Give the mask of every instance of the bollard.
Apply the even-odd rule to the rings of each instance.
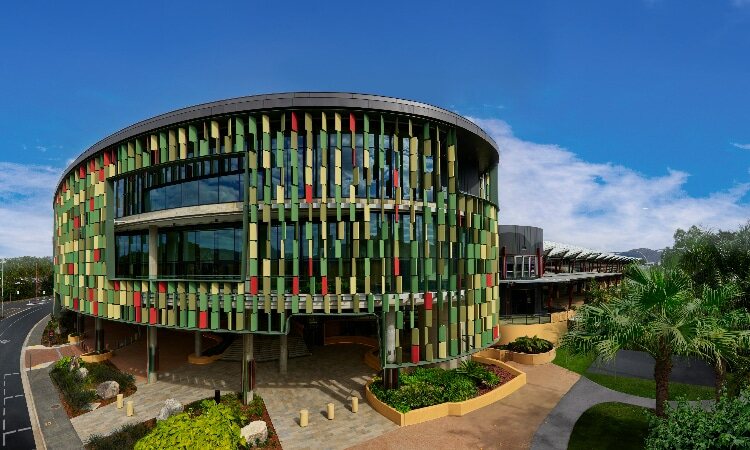
[[[351,401],[351,406],[353,414],[358,412],[358,397],[354,396],[352,396]]]
[[[327,418],[330,420],[334,420],[334,404],[332,403],[328,403],[327,406]]]
[[[117,409],[122,409],[123,407],[123,394],[117,394]]]
[[[134,412],[133,402],[131,401],[127,401],[126,416],[131,417],[129,416],[133,416]]]
[[[300,427],[307,427],[308,423],[308,411],[307,409],[303,409],[301,410],[300,411]]]

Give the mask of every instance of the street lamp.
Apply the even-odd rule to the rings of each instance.
[[[0,318],[4,318],[4,265],[6,261],[4,258],[0,262]]]

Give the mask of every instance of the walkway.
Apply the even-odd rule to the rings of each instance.
[[[443,449],[468,448],[497,449],[526,449],[530,448],[535,431],[560,400],[579,379],[579,375],[552,364],[537,366],[528,366],[510,362],[514,366],[527,373],[527,384],[516,392],[494,404],[460,417],[447,417],[424,423],[397,429],[353,448],[359,450],[418,448]]]
[[[573,387],[562,399],[547,417],[534,435],[532,449],[537,450],[559,449],[563,450],[567,449],[574,425],[582,414],[594,405],[607,402],[617,402],[650,408],[655,407],[655,400],[614,391],[598,384],[582,376]]]

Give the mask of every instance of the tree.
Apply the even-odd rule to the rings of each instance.
[[[563,338],[563,344],[575,353],[594,352],[606,360],[614,358],[618,350],[624,348],[646,352],[655,359],[654,376],[656,387],[656,414],[663,417],[668,396],[673,355],[694,356],[710,362],[720,357],[727,361],[736,358],[740,342],[737,332],[723,328],[717,319],[705,313],[704,298],[694,296],[689,278],[680,270],[661,267],[644,268],[630,265],[625,272],[627,283],[606,302],[584,305],[578,310],[575,325]]]
[[[51,295],[53,283],[53,270],[52,259],[48,257],[39,257],[23,256],[25,257],[7,258],[4,267],[4,300],[7,301],[11,298],[17,298],[16,291],[19,291],[18,297],[23,298],[33,297],[37,289],[37,279],[38,281],[38,292],[40,296],[44,290]]]

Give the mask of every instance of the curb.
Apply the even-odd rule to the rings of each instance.
[[[31,328],[24,341],[21,351],[19,365],[26,403],[32,427],[36,449],[48,449],[41,430],[41,427],[37,413],[28,377],[28,370],[24,366],[27,345],[30,337],[37,327],[46,320],[49,320],[48,316],[45,316]]]

